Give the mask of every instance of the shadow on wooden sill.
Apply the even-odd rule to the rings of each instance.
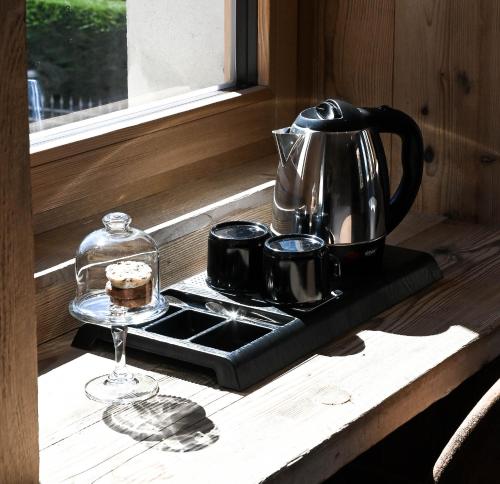
[[[174,396],[160,394],[153,398],[144,402],[139,402],[126,407],[120,406],[108,406],[103,413],[103,422],[113,431],[127,435],[138,442],[147,441],[150,446],[162,451],[175,452],[189,452],[201,450],[215,443],[219,438],[219,432],[216,426],[207,416],[204,408],[191,400]]]

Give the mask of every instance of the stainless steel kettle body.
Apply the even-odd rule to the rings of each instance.
[[[421,134],[415,123],[405,114],[390,108],[360,109],[341,101],[328,100],[316,107],[303,111],[291,127],[273,131],[280,158],[274,192],[272,230],[276,234],[303,233],[318,235],[326,241],[345,265],[370,260],[377,261],[381,259],[386,235],[400,222],[411,206],[418,191],[421,179],[423,163]],[[391,200],[389,192],[389,181],[387,164],[380,136],[380,132],[392,132],[401,136],[403,143],[403,179]]]

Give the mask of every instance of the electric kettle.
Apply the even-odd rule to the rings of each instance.
[[[290,127],[273,131],[279,154],[279,162],[273,200],[272,232],[276,235],[295,233],[313,234],[323,238],[332,252],[341,260],[343,268],[358,267],[376,267],[382,257],[386,236],[401,222],[413,203],[421,183],[423,167],[423,144],[420,129],[411,117],[400,111],[384,106],[373,108],[358,108],[344,101],[330,99],[301,112]],[[399,186],[391,197],[387,163],[380,134],[391,133],[398,135],[402,142],[401,160],[403,169]]]

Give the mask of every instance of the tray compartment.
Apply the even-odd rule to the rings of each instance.
[[[224,321],[223,317],[204,313],[197,311],[188,309],[177,312],[170,317],[165,318],[144,328],[145,331],[182,340],[190,338]]]
[[[193,339],[192,342],[205,346],[228,352],[234,351],[256,340],[272,331],[271,329],[256,325],[244,323],[239,321],[230,321]]]

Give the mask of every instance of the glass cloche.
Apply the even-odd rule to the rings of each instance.
[[[166,311],[168,305],[159,290],[159,262],[158,249],[154,240],[144,232],[130,226],[131,218],[125,213],[109,213],[102,220],[105,228],[90,233],[81,243],[76,254],[75,271],[77,286],[76,296],[70,305],[70,313],[82,322],[135,325],[154,320]]]
[[[157,394],[159,385],[151,376],[130,373],[126,365],[125,348],[128,326],[146,323],[159,317],[167,311],[168,304],[160,293],[159,280],[159,260],[158,249],[154,240],[143,231],[130,227],[131,219],[126,213],[110,213],[103,218],[104,228],[90,233],[81,243],[76,255],[75,272],[77,287],[76,296],[69,306],[70,313],[78,320],[88,323],[106,324],[110,326],[115,348],[116,368],[109,374],[100,376],[88,382],[85,388],[88,397],[99,402],[114,404],[130,403],[145,400]]]

